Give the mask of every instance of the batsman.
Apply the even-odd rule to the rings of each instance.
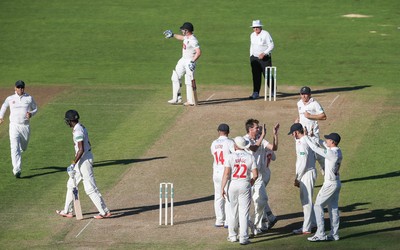
[[[192,106],[197,105],[197,91],[195,77],[195,70],[197,61],[201,55],[201,51],[199,43],[197,39],[193,34],[194,30],[194,26],[189,22],[185,22],[180,28],[182,35],[173,33],[172,30],[168,30],[164,31],[165,38],[174,38],[183,41],[182,56],[177,63],[175,68],[172,73],[171,79],[172,83],[172,99],[167,102],[173,104],[177,104],[182,103],[181,91],[182,81],[183,76],[185,76],[185,81],[187,98],[187,102],[184,103],[185,106]]]
[[[80,203],[76,204],[75,197],[79,197],[76,192],[80,181],[83,181],[84,188],[87,195],[88,195],[99,212],[99,214],[94,216],[95,219],[111,218],[111,212],[107,207],[101,194],[97,187],[93,170],[93,156],[90,142],[87,130],[84,125],[79,122],[80,116],[76,110],[68,110],[65,115],[64,119],[66,123],[72,130],[75,152],[72,164],[67,169],[69,177],[67,184],[67,191],[64,209],[62,210],[56,210],[57,214],[63,217],[72,218],[73,216],[72,210],[73,211],[72,205],[74,202],[76,216],[78,220],[78,212],[80,212]]]

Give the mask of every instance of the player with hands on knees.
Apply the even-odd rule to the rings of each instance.
[[[84,125],[79,122],[80,116],[76,110],[68,110],[65,115],[64,119],[66,123],[72,130],[75,152],[74,160],[67,170],[69,177],[67,184],[67,190],[64,208],[63,210],[56,210],[57,214],[64,217],[71,218],[73,217],[73,209],[74,189],[79,185],[80,181],[83,181],[85,192],[89,197],[100,213],[93,218],[98,219],[107,218],[111,217],[111,212],[107,207],[103,198],[96,184],[93,169],[93,155],[91,151],[91,146],[88,135],[88,132]]]
[[[194,32],[194,28],[193,24],[189,22],[185,22],[180,28],[182,34],[174,34],[171,30],[167,30],[163,32],[166,39],[174,38],[183,42],[182,52],[182,56],[177,63],[172,73],[171,79],[172,83],[172,99],[167,102],[173,104],[177,104],[182,103],[181,90],[182,82],[182,78],[185,77],[185,81],[187,98],[187,102],[184,103],[185,106],[193,106],[197,103],[194,96],[194,92],[196,89],[195,77],[195,73],[196,65],[197,61],[201,55],[201,51],[199,43],[196,37],[193,33]]]

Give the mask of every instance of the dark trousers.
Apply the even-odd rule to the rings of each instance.
[[[250,62],[252,71],[253,85],[253,92],[261,93],[260,92],[262,80],[263,75],[265,79],[265,68],[268,66],[272,66],[272,60],[270,55],[266,55],[262,60],[257,57],[253,56],[250,57]],[[272,73],[268,71],[267,74],[267,84],[268,88],[270,86],[269,79],[269,74]],[[273,85],[275,82],[272,75],[272,79]],[[275,86],[271,86],[272,88]]]

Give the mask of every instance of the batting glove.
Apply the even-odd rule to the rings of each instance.
[[[71,164],[68,168],[67,166],[67,171],[68,175],[72,178],[74,178],[74,176],[76,172],[74,169],[75,165],[76,164]]]
[[[196,66],[195,62],[191,61],[188,65],[189,69],[193,72],[195,70]]]
[[[162,33],[165,35],[165,38],[170,38],[174,37],[174,32],[173,34],[172,30],[167,30]]]

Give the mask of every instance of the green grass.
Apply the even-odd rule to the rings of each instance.
[[[0,4],[0,87],[10,89],[17,79],[26,80],[28,93],[30,86],[64,85],[67,89],[40,110],[37,116],[32,119],[32,136],[29,149],[24,155],[24,177],[30,177],[17,182],[11,175],[7,126],[0,126],[0,198],[0,244],[5,248],[15,248],[23,235],[24,241],[39,248],[52,248],[66,234],[73,223],[58,224],[49,217],[36,216],[62,206],[67,176],[65,170],[73,154],[70,130],[63,122],[63,113],[73,107],[80,112],[84,124],[88,127],[95,153],[95,162],[109,162],[96,168],[96,173],[102,192],[112,188],[132,162],[140,157],[153,142],[166,131],[182,110],[167,108],[161,105],[170,95],[170,74],[180,55],[181,43],[164,39],[162,33],[166,28],[176,31],[184,21],[192,21],[203,51],[198,67],[197,78],[200,85],[241,85],[251,87],[248,51],[251,19],[261,19],[274,39],[273,63],[278,67],[278,84],[299,86],[304,85],[333,87],[372,86],[358,92],[357,101],[369,104],[383,102],[383,109],[373,110],[379,115],[372,117],[363,115],[363,106],[347,107],[354,115],[353,119],[337,122],[336,126],[345,139],[342,143],[347,168],[343,169],[346,177],[341,195],[342,208],[361,212],[357,215],[343,218],[342,240],[333,246],[348,249],[396,249],[399,232],[399,216],[398,203],[399,175],[398,138],[400,81],[398,75],[399,63],[400,25],[399,2],[394,0],[378,1],[358,1],[354,0],[318,1],[314,0],[298,1],[190,1],[175,0],[158,2],[133,0],[100,1],[2,0]],[[311,248],[303,239],[292,237],[262,242],[256,247]],[[371,15],[371,18],[349,19],[340,16],[352,13]],[[141,247],[159,247],[163,246],[146,245]]]

